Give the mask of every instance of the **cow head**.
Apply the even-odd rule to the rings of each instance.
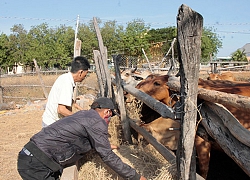
[[[206,79],[209,80],[222,80],[235,81],[235,79],[234,75],[230,72],[227,72],[223,73],[210,73],[208,78]]]
[[[144,80],[139,83],[136,87],[136,88],[149,95],[158,100],[171,107],[175,104],[176,100],[175,98],[175,100],[170,96],[172,95],[170,90],[166,83],[168,82],[169,76],[167,75],[152,75],[154,74],[150,75]]]
[[[131,84],[129,85],[136,86],[138,83],[138,81],[134,79],[136,78],[133,77],[133,75],[137,69],[137,65],[134,69],[123,70],[121,73],[121,79],[127,84]]]

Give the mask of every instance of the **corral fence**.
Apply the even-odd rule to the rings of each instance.
[[[28,72],[30,73],[25,73],[6,75],[8,74],[2,74],[0,78],[1,88],[1,97],[3,103],[7,103],[13,101],[17,103],[18,104],[24,104],[30,101],[43,100],[47,99],[46,98],[44,94],[40,80],[36,72]],[[68,70],[56,70],[54,71],[40,71],[40,75],[41,75],[43,80],[45,83],[44,87],[48,93],[54,82],[58,76],[66,72],[68,72]]]
[[[193,155],[193,145],[196,126],[197,113],[192,113],[197,111],[197,97],[205,100],[200,110],[200,114],[203,119],[201,123],[205,128],[208,134],[219,144],[226,154],[232,158],[246,174],[250,175],[250,161],[245,157],[249,157],[250,148],[248,140],[250,136],[249,131],[243,128],[243,127],[234,116],[224,108],[215,103],[230,102],[233,107],[238,107],[239,103],[234,102],[242,102],[241,108],[250,108],[245,104],[250,104],[249,98],[236,95],[229,95],[225,93],[210,92],[203,89],[198,89],[198,81],[200,48],[200,44],[202,21],[202,17],[182,4],[178,17],[178,34],[179,32],[178,40],[180,45],[179,49],[180,73],[181,79],[177,82],[169,82],[168,86],[173,90],[181,94],[180,103],[181,105],[180,112],[176,112],[175,110],[156,100],[150,96],[129,85],[123,84],[120,75],[120,62],[125,61],[122,55],[114,55],[114,63],[116,75],[112,83],[115,87],[111,86],[107,80],[108,77],[107,72],[101,70],[102,73],[99,77],[99,81],[108,92],[102,94],[109,97],[114,97],[118,105],[120,112],[120,117],[125,139],[129,142],[131,142],[130,126],[139,133],[163,155],[169,161],[176,159],[177,165],[178,179],[204,179],[196,174],[194,161],[191,161]],[[178,157],[175,157],[169,150],[159,143],[148,133],[142,128],[136,125],[135,121],[128,118],[124,104],[124,96],[123,91],[128,92],[157,112],[163,117],[174,119],[181,119],[181,134],[177,152]],[[100,67],[105,66],[105,56],[101,56],[106,52],[99,51],[96,57],[96,64],[103,63]],[[228,118],[233,125],[233,127],[228,124]],[[115,89],[116,95],[111,92]],[[223,133],[216,133],[219,131],[223,131]]]
[[[40,71],[39,77],[37,73],[37,72],[22,73],[18,74],[13,74],[9,75],[5,74],[0,75],[0,102],[2,103],[6,103],[15,102],[16,104],[23,105],[33,101],[46,100],[46,96],[44,90],[48,94],[52,86],[57,78],[62,74],[69,72],[69,70],[54,70],[52,71]],[[80,95],[83,92],[85,87],[83,83],[77,87]],[[91,67],[90,72],[94,72],[94,65],[91,65]]]
[[[45,97],[43,87],[48,94],[50,90],[57,77],[65,73],[69,72],[69,70],[58,70],[54,69],[56,70],[39,71],[39,76],[36,70],[32,72],[23,73],[17,74],[0,74],[0,103],[7,103],[14,102],[17,104],[23,105],[29,102],[42,100],[46,100],[46,95]],[[149,70],[150,65],[154,71],[159,71],[157,70],[166,71],[169,69],[169,60],[162,61],[166,64],[165,68],[159,68],[157,65],[163,60],[156,62],[152,62],[152,59],[148,62],[144,63],[144,62],[141,58],[133,56],[128,56],[122,55],[121,61],[118,63],[121,69],[135,68],[136,67],[140,70]],[[108,64],[111,74],[114,70],[114,64],[112,60]],[[77,86],[79,95],[83,92],[84,84],[79,84],[81,85]],[[96,64],[91,64],[90,72],[96,72]],[[44,83],[43,85],[39,77],[40,75]]]

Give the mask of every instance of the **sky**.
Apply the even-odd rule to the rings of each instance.
[[[27,31],[33,26],[39,25],[46,22],[51,28],[57,27],[63,24],[67,26],[72,26],[75,30],[78,15],[80,23],[87,23],[95,17],[100,18],[103,22],[117,20],[117,24],[126,26],[127,23],[137,19],[141,19],[152,28],[165,28],[171,26],[177,26],[176,18],[178,14],[178,9],[183,3],[203,16],[203,27],[212,28],[217,35],[221,38],[223,47],[219,50],[217,57],[225,57],[229,56],[238,49],[243,47],[246,43],[250,43],[250,0],[180,0],[95,0],[21,0],[0,0],[0,32],[8,35],[11,33],[10,29],[16,24],[22,24]]]

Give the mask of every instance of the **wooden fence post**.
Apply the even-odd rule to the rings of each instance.
[[[98,78],[98,82],[100,91],[100,95],[103,97],[105,96],[104,93],[105,93],[104,91],[105,79],[103,78],[106,78],[102,76],[103,69],[100,63],[101,63],[101,61],[100,52],[97,50],[93,50],[95,64],[97,77]]]
[[[99,45],[100,53],[100,55],[101,61],[100,66],[101,64],[104,70],[104,74],[102,74],[103,77],[101,78],[104,78],[104,84],[105,82],[104,90],[108,90],[106,91],[105,92],[105,97],[112,97],[112,93],[111,80],[110,72],[109,72],[107,60],[107,49],[104,47],[102,38],[99,27],[98,26],[96,18],[93,18],[94,27],[96,32],[97,37]]]
[[[81,54],[81,40],[78,39],[78,37],[75,41],[74,52],[74,57],[80,56]],[[74,89],[73,95],[73,99],[75,102],[78,95],[78,90],[79,82],[76,82],[76,85]]]
[[[114,55],[113,57],[115,70],[116,76],[115,81],[116,79],[116,84],[117,96],[119,96],[115,99],[117,99],[120,112],[121,117],[120,117],[125,140],[131,144],[132,144],[132,140],[130,131],[130,127],[129,122],[126,111],[124,103],[124,95],[122,85],[121,87],[122,83],[119,66],[118,60],[119,62],[120,56],[118,55]]]
[[[180,75],[181,88],[180,92],[181,96],[180,100],[182,105],[182,109],[181,109],[183,113],[181,119],[181,133],[177,153],[177,178],[185,180],[191,179],[192,180],[196,179],[196,169],[194,146],[194,140],[196,132],[197,106],[197,97],[198,85],[199,69],[201,50],[201,39],[203,23],[203,17],[199,14],[187,6],[183,4],[179,7],[179,12],[177,18],[177,36],[178,56],[180,64],[180,70],[178,74]]]
[[[33,59],[34,65],[35,63],[36,72],[40,80],[41,85],[46,99],[48,98],[48,94],[46,90],[44,82],[40,73],[40,70],[35,59]]]

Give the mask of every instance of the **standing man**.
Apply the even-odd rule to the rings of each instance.
[[[30,140],[19,153],[18,158],[18,171],[23,180],[55,180],[59,179],[64,168],[70,166],[83,157],[86,153],[92,149],[95,149],[105,163],[123,178],[134,180],[146,180],[146,178],[138,174],[135,169],[124,163],[122,161],[112,150],[108,138],[108,123],[114,111],[114,105],[111,99],[104,97],[102,97],[95,100],[91,106],[91,110],[85,110],[79,111],[56,122],[46,127],[42,128],[42,130],[33,136],[32,136]]]
[[[68,116],[73,114],[72,110],[72,106],[76,107],[77,109],[82,110],[82,108],[73,101],[73,94],[76,81],[77,82],[82,82],[86,76],[90,67],[90,65],[87,59],[81,56],[76,56],[73,60],[71,64],[71,68],[70,72],[60,75],[55,82],[52,87],[49,94],[42,120],[42,126],[45,127],[55,122],[60,119],[60,117]]]

